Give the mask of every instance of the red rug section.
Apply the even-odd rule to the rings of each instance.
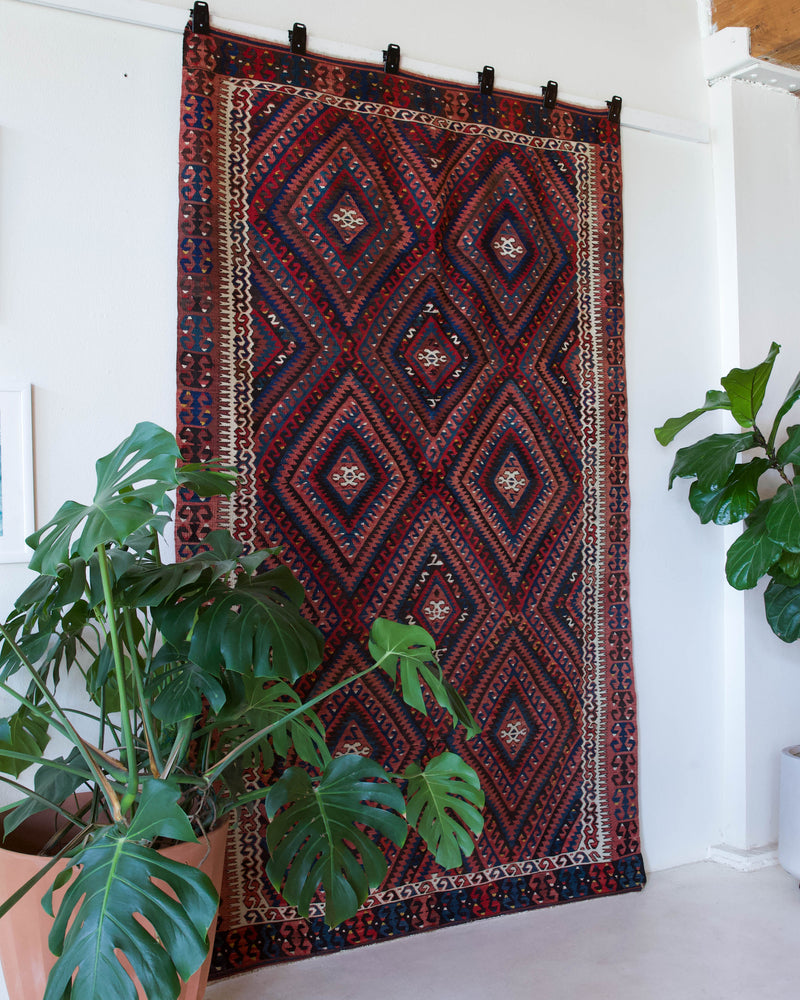
[[[535,99],[461,89],[362,65],[330,61],[223,34],[186,34],[181,121],[178,376],[178,434],[187,460],[220,456],[239,465],[243,487],[231,503],[182,497],[178,508],[178,552],[188,555],[211,527],[227,526],[253,548],[278,544],[307,589],[309,608],[328,638],[327,679],[343,677],[366,666],[365,635],[377,615],[417,622],[435,635],[443,666],[484,728],[469,745],[436,714],[421,719],[391,693],[387,677],[374,675],[337,695],[324,718],[337,751],[370,753],[394,771],[453,747],[476,769],[487,797],[485,833],[461,871],[443,873],[413,836],[392,858],[389,879],[356,918],[334,931],[323,925],[319,906],[304,921],[273,892],[264,876],[264,816],[252,811],[231,835],[227,884],[214,962],[215,975],[505,912],[638,888],[644,883],[637,828],[635,699],[631,663],[627,568],[628,508],[619,131],[604,112],[559,105],[549,112]]]

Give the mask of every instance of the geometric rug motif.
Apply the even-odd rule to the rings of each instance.
[[[420,624],[434,636],[446,674],[458,686],[483,730],[468,744],[437,710],[422,718],[392,694],[389,678],[377,673],[337,692],[323,715],[334,752],[372,755],[393,771],[454,748],[476,769],[486,796],[485,831],[460,870],[441,871],[413,835],[389,856],[389,876],[354,918],[333,929],[325,927],[318,899],[304,920],[273,891],[264,875],[266,821],[260,808],[247,811],[231,834],[212,977],[502,913],[639,888],[645,883],[638,835],[636,707],[628,610],[628,491],[619,129],[603,110],[560,105],[548,111],[539,99],[463,87],[309,55],[219,32],[199,36],[186,29],[181,113],[177,435],[187,461],[218,456],[238,466],[241,487],[230,501],[179,495],[175,527],[179,557],[193,553],[211,528],[228,526],[250,549],[277,545],[306,588],[308,612],[326,635],[326,679],[345,679],[367,666],[366,633],[378,615]]]

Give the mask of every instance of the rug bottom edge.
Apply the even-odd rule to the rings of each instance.
[[[254,924],[233,929],[218,936],[209,979],[215,981],[252,972],[265,967],[329,955],[486,919],[642,891],[647,880],[641,853],[614,862],[582,866],[502,879],[489,885],[394,902],[363,911],[337,928],[327,928],[320,919]]]

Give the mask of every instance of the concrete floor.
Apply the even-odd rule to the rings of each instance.
[[[465,1000],[708,1000],[798,1000],[800,996],[800,893],[797,882],[776,866],[745,874],[709,862],[653,873],[642,893],[573,903],[552,909],[504,916],[356,949],[352,951],[263,969],[209,985],[205,1000]]]

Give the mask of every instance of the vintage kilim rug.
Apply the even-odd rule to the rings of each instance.
[[[316,912],[303,921],[272,892],[264,876],[264,819],[258,812],[244,818],[230,843],[227,886],[214,963],[214,975],[521,909],[640,888],[644,881],[637,826],[636,724],[628,604],[628,524],[619,129],[604,112],[560,105],[548,114],[538,100],[385,73],[381,68],[311,57],[226,34],[186,34],[181,119],[179,294],[178,433],[187,459],[220,455],[239,464],[243,486],[232,503],[210,504],[185,496],[179,504],[178,552],[189,553],[211,526],[227,526],[254,547],[278,544],[307,588],[309,607],[327,636],[331,677],[366,666],[365,633],[376,615],[416,621],[436,636],[447,675],[460,687],[484,731],[470,746],[393,698],[383,674],[341,693],[326,722],[340,751],[371,751],[394,770],[453,745],[476,768],[487,797],[485,834],[461,872],[442,874],[412,838],[393,858],[389,880],[355,919],[331,931]]]

